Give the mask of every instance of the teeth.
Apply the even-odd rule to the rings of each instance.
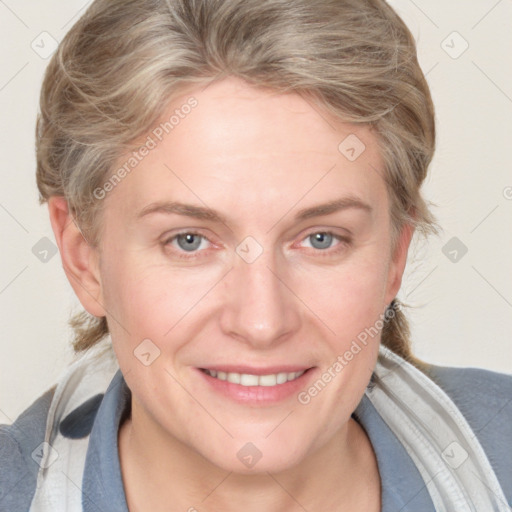
[[[260,378],[258,379],[259,385],[264,386],[274,386],[277,384],[277,380],[276,375],[263,375],[258,377]]]
[[[277,376],[277,384],[281,384],[285,383],[288,379],[288,374],[286,373],[278,373]],[[295,373],[291,372],[292,378],[289,380],[293,380],[295,377]]]
[[[254,375],[247,374],[243,374],[239,375],[240,374],[234,374],[240,376],[240,384],[244,386],[257,386],[259,381],[259,377]]]
[[[294,380],[302,375],[305,371],[294,372],[273,374],[257,376],[257,375],[233,373],[228,373],[220,371],[210,370],[204,370],[207,374],[220,380],[227,381],[231,383],[238,384],[249,387],[252,386],[266,386],[268,387],[283,384],[288,381]]]
[[[241,375],[236,373],[229,373],[228,372],[226,381],[236,384],[240,384],[241,379]]]

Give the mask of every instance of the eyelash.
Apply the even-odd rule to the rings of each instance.
[[[319,233],[329,235],[340,242],[333,247],[335,248],[321,249],[309,248],[322,257],[327,257],[335,255],[343,249],[351,245],[352,241],[350,237],[338,235],[332,231],[324,230],[316,230],[318,231],[313,231],[307,234],[301,241],[305,240],[311,236]],[[171,244],[172,241],[176,240],[179,236],[188,234],[198,236],[211,243],[212,243],[206,236],[199,232],[192,230],[187,230],[175,234],[164,240],[162,245],[166,247]],[[177,250],[177,257],[186,260],[197,258],[197,254],[202,251],[189,252],[189,255],[185,256],[186,252],[182,250]]]
[[[331,257],[337,254],[351,245],[352,241],[350,237],[337,234],[335,232],[326,230],[326,231],[321,230],[317,231],[313,231],[307,234],[302,240],[302,241],[306,240],[313,235],[318,234],[330,235],[340,243],[331,247],[327,249],[323,249],[307,248],[315,252],[315,256],[326,257]]]

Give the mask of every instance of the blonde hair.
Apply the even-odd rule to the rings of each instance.
[[[37,180],[41,204],[53,196],[63,196],[88,242],[97,247],[101,238],[101,202],[93,191],[102,186],[121,156],[137,148],[136,142],[153,127],[170,101],[186,87],[235,75],[253,86],[284,93],[298,93],[342,121],[368,125],[374,130],[385,166],[394,239],[403,223],[410,223],[423,235],[436,231],[435,222],[420,192],[435,146],[434,109],[428,86],[417,60],[415,41],[404,23],[387,3],[378,0],[95,0],[63,39],[48,65],[42,86],[36,132]],[[424,363],[412,355],[408,325],[399,302],[395,299],[391,306],[394,312],[383,325],[382,343],[420,368]],[[90,347],[109,333],[106,317],[96,318],[83,311],[69,321],[75,332],[74,349],[78,352]]]

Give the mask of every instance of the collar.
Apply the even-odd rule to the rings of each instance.
[[[118,448],[118,429],[124,414],[129,413],[131,394],[119,369],[111,382],[100,405],[90,437],[84,472],[82,492],[83,508],[84,512],[96,512],[104,510],[115,512],[128,512],[121,473]],[[382,487],[382,512],[414,512],[418,510],[436,512],[424,482],[413,461],[398,439],[383,420],[365,394],[354,412],[353,416],[367,432],[376,454]]]
[[[120,370],[118,370],[107,389],[98,411],[90,437],[86,458],[82,486],[82,504],[84,512],[96,512],[100,511],[119,512],[128,512],[121,472],[118,447],[118,432],[122,417],[130,410],[131,393]]]
[[[465,417],[445,391],[426,375],[384,346],[380,345],[379,356],[371,381],[353,415],[367,432],[375,452],[382,483],[382,512],[422,510],[456,510],[460,512],[473,512],[477,510],[510,511],[502,488],[483,448]],[[119,426],[123,415],[130,407],[131,397],[110,344],[96,346],[71,366],[56,388],[47,416],[47,426],[41,450],[35,495],[30,508],[31,512],[66,512],[107,510],[117,512],[128,512],[121,475],[117,440]],[[93,421],[91,433],[84,437],[79,410]],[[68,436],[75,421],[79,427],[75,438]],[[95,417],[91,412],[92,405],[101,401]]]

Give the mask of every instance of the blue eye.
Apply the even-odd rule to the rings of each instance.
[[[187,259],[205,256],[210,253],[209,249],[211,244],[210,240],[205,236],[197,232],[191,231],[184,231],[167,238],[163,243],[163,247],[169,247],[175,257]],[[301,244],[308,242],[310,251],[319,256],[333,256],[346,249],[351,245],[351,239],[328,231],[317,231],[309,234],[302,240]]]
[[[194,251],[200,247],[201,242],[204,237],[196,233],[184,233],[176,236],[175,238],[180,248],[186,251]]]
[[[330,247],[334,237],[331,233],[323,232],[317,232],[319,233],[314,233],[308,236],[310,240],[313,247],[317,249],[326,249]]]
[[[324,256],[333,256],[346,249],[351,245],[351,241],[350,237],[338,235],[332,232],[326,231],[319,231],[311,233],[303,239],[303,243],[307,240],[309,245],[314,251],[314,254]]]
[[[177,257],[182,258],[192,258],[198,256],[208,248],[209,241],[205,236],[193,231],[181,232],[170,237],[163,242],[164,247],[170,246]]]

